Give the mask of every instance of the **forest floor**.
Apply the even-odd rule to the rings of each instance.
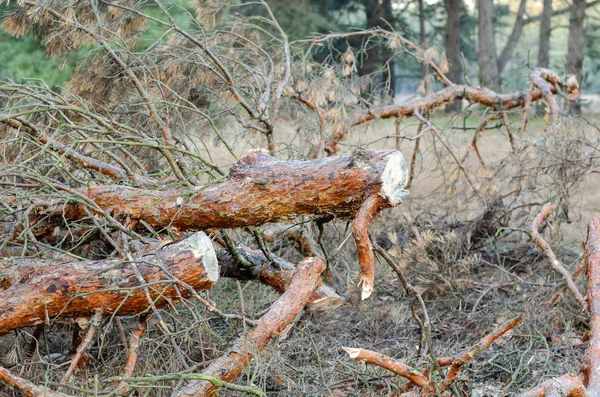
[[[488,239],[474,242],[465,234],[466,227],[484,208],[472,206],[449,216],[433,206],[440,202],[439,192],[440,176],[427,168],[434,160],[428,149],[429,141],[423,147],[410,198],[399,207],[384,211],[370,231],[376,241],[398,260],[407,278],[422,294],[432,323],[433,348],[436,356],[455,356],[471,346],[506,320],[522,315],[524,321],[463,368],[464,382],[457,382],[458,391],[465,396],[504,396],[525,390],[551,377],[578,371],[586,351],[587,314],[582,312],[575,299],[566,292],[554,306],[547,305],[562,283],[562,278],[551,269],[538,248],[523,238]],[[378,351],[423,370],[429,361],[428,351],[420,345],[420,329],[412,317],[411,302],[395,274],[383,261],[376,264],[376,291],[366,302],[359,299],[357,284],[358,269],[353,239],[347,239],[348,224],[340,220],[326,226],[322,242],[328,253],[330,267],[327,282],[345,298],[345,303],[334,311],[306,312],[287,335],[266,348],[236,382],[260,386],[270,396],[389,396],[404,380],[389,372],[351,360],[342,347],[359,347]],[[192,360],[208,362],[219,355],[244,329],[238,321],[226,322],[216,316],[194,326],[191,318],[172,312],[165,318],[177,329],[175,342]],[[571,196],[574,211],[570,223],[562,222],[563,236],[554,242],[553,248],[570,271],[574,271],[589,218],[600,211],[600,178],[592,173]],[[18,341],[16,336],[4,337],[0,346],[2,362],[21,362],[19,375],[43,385],[49,367],[40,363],[47,362],[53,353],[68,350],[70,342],[70,327],[64,324],[45,334],[38,360],[23,360],[25,344]],[[272,289],[253,282],[240,285],[231,280],[222,280],[210,294],[221,310],[256,318],[278,297]],[[92,358],[88,372],[74,376],[89,378],[88,387],[93,388],[95,374],[118,374],[125,356],[116,326],[107,325],[91,351]],[[152,324],[142,342],[136,374],[156,374],[179,370],[168,339]],[[394,123],[381,122],[376,126],[363,129],[344,142],[343,152],[367,143],[370,148],[395,148]],[[511,155],[511,147],[504,131],[491,130],[483,133],[479,141],[482,156],[490,166]],[[207,150],[220,165],[232,162],[221,148],[211,148]],[[456,133],[456,147],[468,146],[472,133]],[[175,385],[171,383],[155,389],[150,395],[168,395]],[[409,162],[414,143],[404,141],[400,147]],[[543,134],[543,121],[533,121],[531,135]],[[286,126],[292,144],[301,126]],[[261,145],[260,138],[250,137],[240,147]],[[404,211],[419,215],[410,226],[402,215]],[[282,256],[301,258],[290,248],[283,248]],[[415,241],[411,226],[418,227],[422,242]],[[135,327],[135,319],[123,319],[125,329]],[[477,159],[472,155],[468,161],[470,167],[479,167]],[[442,118],[435,121],[441,127],[448,121]],[[409,123],[407,131],[416,129],[415,123]],[[581,288],[584,282],[581,276],[576,282]],[[598,134],[598,130],[590,127],[589,134]],[[221,395],[238,395],[223,391]]]
[[[431,152],[423,149],[412,189],[413,197],[401,206],[384,212],[372,232],[377,242],[398,258],[408,279],[423,295],[431,319],[434,349],[437,356],[453,356],[467,349],[506,320],[522,315],[523,323],[474,359],[463,371],[466,381],[457,388],[466,396],[504,396],[526,390],[551,377],[578,371],[586,352],[587,316],[568,292],[553,306],[547,305],[563,282],[561,277],[552,270],[539,249],[528,241],[492,239],[480,245],[466,246],[460,227],[474,218],[484,209],[475,207],[450,217],[439,216],[446,225],[435,224],[439,177],[426,168],[433,161]],[[351,241],[343,250],[336,251],[343,241],[347,224],[336,221],[336,227],[325,230],[332,269],[329,281],[348,301],[335,311],[306,313],[298,322],[287,339],[271,346],[246,373],[247,380],[271,391],[268,395],[289,396],[372,396],[388,395],[405,381],[384,370],[356,362],[348,358],[342,347],[359,347],[380,352],[421,369],[430,361],[426,349],[419,350],[420,330],[411,313],[411,300],[387,264],[377,262],[376,293],[367,301],[359,301],[356,284],[355,250]],[[561,238],[554,242],[553,248],[571,272],[575,270],[589,218],[600,212],[600,176],[593,174],[587,176],[571,197],[574,211],[570,222],[561,222]],[[395,148],[395,127],[393,122],[381,122],[375,127],[367,128],[344,140],[343,151],[366,145],[370,148]],[[478,141],[481,154],[489,166],[500,162],[512,152],[505,131],[491,130],[483,133]],[[245,311],[264,309],[276,296],[263,286],[246,284]],[[409,210],[413,214],[426,208],[433,216],[414,221],[426,241],[420,247],[415,241],[401,212]],[[227,296],[233,299],[230,308],[240,307],[234,283],[225,283],[215,297]],[[532,118],[528,140],[544,133],[545,122]],[[473,133],[458,132],[455,147],[468,147]],[[414,143],[404,141],[400,147],[409,162]],[[442,127],[451,120],[437,119],[435,124]],[[599,136],[598,129],[586,127],[589,134]],[[475,156],[471,156],[470,167],[479,167]],[[403,133],[417,129],[413,121]],[[583,288],[583,276],[576,282]],[[473,126],[478,125],[476,119],[468,122]],[[592,124],[598,123],[597,116],[591,119]]]

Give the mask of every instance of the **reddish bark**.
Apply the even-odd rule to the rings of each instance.
[[[379,366],[395,373],[411,381],[413,384],[422,388],[426,388],[429,386],[430,382],[424,374],[409,366],[393,359],[380,353],[364,349],[356,348],[344,348],[344,349],[352,359],[370,364]]]
[[[589,222],[587,239],[584,245],[584,259],[587,263],[588,291],[587,296],[590,314],[590,341],[587,352],[587,362],[584,366],[579,376],[570,374],[547,380],[535,388],[518,396],[521,397],[536,397],[555,396],[580,397],[600,395],[600,216],[596,216]],[[543,216],[544,210],[537,217]],[[549,207],[547,204],[544,208]]]
[[[320,279],[320,275],[325,269],[325,264],[317,258],[307,258],[300,263],[285,293],[273,304],[269,310],[257,323],[256,327],[251,330],[248,335],[240,338],[230,350],[204,370],[203,374],[215,377],[228,382],[236,378],[254,357],[256,353],[264,348],[269,342],[286,328],[295,318],[307,303],[312,293],[316,288]],[[177,392],[176,396],[180,397],[193,396],[210,396],[215,395],[217,389],[211,382],[195,380],[187,384]]]
[[[361,269],[360,286],[363,300],[369,297],[372,293],[374,289],[374,266],[375,260],[371,242],[368,233],[368,227],[373,217],[384,205],[383,199],[377,195],[373,195],[366,200],[356,216],[352,224],[352,231],[356,243]]]
[[[440,392],[447,390],[454,382],[461,368],[481,352],[489,348],[494,341],[520,323],[522,319],[520,316],[503,324],[497,329],[482,339],[470,349],[452,360],[452,365],[439,389]],[[444,361],[439,365],[445,365]]]
[[[4,382],[10,386],[19,390],[27,397],[68,397],[68,395],[52,391],[44,387],[38,386],[18,376],[13,374],[4,368],[0,366],[0,381]]]
[[[164,306],[169,299],[176,299],[180,296],[173,284],[177,282],[184,283],[195,290],[211,289],[218,279],[218,265],[212,242],[204,233],[200,232],[181,242],[165,247],[156,253],[138,257],[131,263],[117,259],[112,260],[71,262],[67,263],[40,261],[33,259],[7,259],[2,265],[8,269],[18,268],[6,284],[12,285],[0,293],[0,335],[15,329],[39,324],[50,321],[54,318],[90,317],[99,310],[104,315],[118,314],[123,315],[131,315],[143,312],[153,305],[157,307]],[[178,288],[184,297],[190,295],[185,288]],[[144,288],[148,289],[152,302],[148,301]],[[142,277],[146,284],[141,285],[138,275]]]
[[[557,396],[574,397],[579,397],[592,396],[592,394],[587,394],[586,390],[580,378],[575,375],[568,374],[560,377],[547,380],[534,389],[521,394],[517,397],[553,397]]]
[[[86,325],[88,331],[85,337],[77,347],[76,353],[71,361],[69,367],[63,377],[62,383],[67,384],[71,376],[77,367],[80,366],[88,361],[88,357],[87,350],[97,329],[98,326],[102,319],[101,311],[98,311],[90,321]]]
[[[257,151],[251,152],[233,166],[228,177],[222,182],[206,187],[196,187],[167,191],[159,191],[112,185],[94,187],[81,192],[96,203],[100,208],[125,215],[133,219],[142,219],[155,228],[173,227],[182,230],[204,230],[210,228],[229,228],[255,226],[270,222],[289,220],[301,215],[335,216],[345,218],[354,216],[367,198],[375,193],[381,195],[389,205],[397,205],[404,194],[406,166],[401,153],[397,151],[357,150],[338,157],[308,161],[281,161],[263,152]],[[86,214],[80,205],[66,205],[53,209],[56,214],[72,220],[84,218]]]
[[[590,222],[588,229],[588,235],[585,244],[585,260],[587,261],[588,283],[588,302],[590,310],[590,343],[588,347],[587,367],[589,379],[588,388],[590,395],[600,395],[600,216],[596,216]]]

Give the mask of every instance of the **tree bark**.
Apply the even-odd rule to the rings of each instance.
[[[195,187],[166,191],[149,190],[116,185],[108,185],[91,188],[80,192],[102,208],[133,219],[142,219],[156,229],[171,227],[181,230],[205,230],[211,228],[228,228],[256,226],[271,222],[287,221],[302,215],[329,216],[348,218],[355,216],[365,200],[373,194],[380,194],[389,206],[396,206],[406,193],[403,188],[406,181],[406,164],[400,152],[388,150],[358,150],[341,156],[309,161],[281,161],[263,152],[251,152],[232,167],[229,176],[223,181],[208,187]],[[82,206],[73,204],[39,210],[72,220],[85,219],[86,214]]]
[[[543,9],[541,17],[538,58],[538,67],[547,68],[549,67],[549,60],[550,44],[551,30],[552,6],[553,0],[543,0]],[[544,116],[545,112],[543,104],[537,104],[536,113],[540,118]]]
[[[284,294],[273,304],[269,310],[257,323],[256,327],[251,330],[248,335],[240,338],[228,352],[215,361],[203,371],[203,374],[215,377],[228,382],[236,378],[254,357],[261,350],[293,321],[309,300],[311,295],[317,286],[320,278],[320,274],[325,270],[325,264],[317,258],[307,258],[299,264],[290,284]],[[212,396],[216,394],[217,388],[209,381],[194,380],[187,384],[177,392],[176,397],[201,396]]]
[[[463,67],[461,55],[460,35],[461,31],[460,26],[460,14],[461,0],[446,0],[445,3],[447,14],[447,20],[445,40],[445,46],[446,56],[449,63],[449,71],[447,75],[450,80],[456,84],[461,84],[463,76]],[[448,112],[460,112],[462,109],[462,100],[457,100],[447,106],[446,108]]]
[[[517,13],[516,20],[508,40],[499,57],[498,58],[498,71],[500,75],[501,75],[505,67],[509,62],[516,47],[520,39],[525,23],[525,13],[528,0],[521,0],[519,4],[519,8]]]
[[[571,73],[576,75],[578,81],[582,84],[583,51],[584,39],[584,22],[586,6],[586,0],[573,0],[571,10],[568,45],[568,51],[566,69],[566,73]],[[569,105],[569,110],[575,113],[581,113],[581,105],[577,102],[571,102]]]
[[[563,15],[571,12],[571,7],[566,7],[552,12],[551,17],[553,17]],[[526,25],[533,23],[540,22],[544,16],[540,15],[534,17],[528,18],[525,22]],[[595,0],[588,3],[586,3],[586,8],[590,8],[600,4],[600,0]]]
[[[587,263],[588,283],[588,303],[590,310],[590,343],[588,347],[587,368],[589,381],[587,387],[588,391],[591,396],[595,396],[600,395],[600,216],[596,216],[590,222],[588,228],[588,235],[585,244],[585,259]]]
[[[480,84],[496,92],[500,92],[501,85],[496,53],[495,34],[494,7],[493,0],[478,0],[478,37],[479,41],[478,56],[480,71]]]
[[[155,253],[137,257],[131,262],[118,259],[98,261],[55,262],[16,258],[0,262],[3,267],[1,284],[8,287],[0,293],[0,336],[12,330],[49,322],[56,318],[90,317],[99,310],[103,315],[134,315],[145,311],[153,306],[157,308],[165,306],[169,300],[177,300],[179,296],[187,297],[191,294],[185,287],[200,290],[212,288],[218,279],[218,261],[211,241],[202,231],[181,242],[168,246]]]
[[[539,41],[538,63],[538,67],[549,68],[550,35],[551,37],[551,20],[553,11],[552,6],[553,0],[543,0],[543,10],[541,16],[540,32]]]

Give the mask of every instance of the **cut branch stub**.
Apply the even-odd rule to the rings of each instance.
[[[19,258],[0,261],[2,271],[0,278],[10,285],[6,290],[0,292],[0,336],[13,330],[46,322],[56,318],[88,317],[99,311],[104,315],[131,315],[144,312],[152,306],[161,307],[167,304],[167,300],[189,295],[187,288],[175,288],[174,284],[184,283],[195,290],[211,289],[218,279],[219,272],[217,259],[211,240],[202,232],[198,232],[182,242],[165,247],[156,253],[134,258],[133,263],[118,259],[95,261],[83,261],[63,263]],[[17,280],[10,280],[10,273],[19,275]],[[152,302],[148,301],[144,288],[148,289]],[[142,277],[146,284],[141,284],[138,274]]]

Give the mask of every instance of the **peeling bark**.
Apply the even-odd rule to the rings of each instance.
[[[180,292],[185,298],[190,293],[184,288],[175,289],[174,283],[184,283],[195,290],[211,289],[218,279],[218,265],[212,242],[204,233],[200,232],[179,243],[168,246],[155,253],[137,257],[131,262],[121,260],[83,261],[65,263],[16,258],[0,261],[0,278],[8,288],[0,292],[0,336],[12,330],[51,321],[55,318],[89,317],[99,311],[103,315],[130,315],[142,313],[153,307],[163,307],[170,299],[177,300]],[[148,301],[144,288],[148,289],[152,302]],[[140,283],[138,275],[142,277],[145,284]]]

